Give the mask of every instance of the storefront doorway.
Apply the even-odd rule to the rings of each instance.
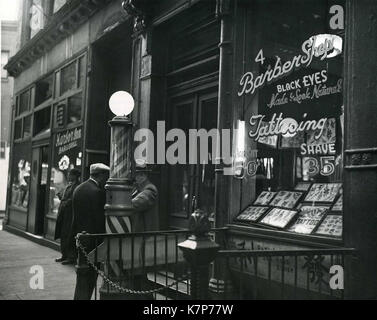
[[[44,145],[33,148],[32,153],[32,161],[30,189],[30,202],[28,222],[28,231],[36,235],[43,236],[45,232],[45,218],[47,198],[48,177],[49,161],[49,154],[50,150],[49,145]]]
[[[192,211],[199,208],[211,215],[214,211],[214,203],[215,181],[214,166],[211,161],[212,153],[212,140],[209,138],[208,149],[208,161],[199,162],[204,157],[200,153],[199,140],[197,141],[198,145],[198,151],[196,164],[189,164],[190,148],[189,143],[186,144],[186,164],[180,164],[169,167],[169,197],[172,201],[170,202],[169,213],[171,217],[188,218]],[[190,129],[198,130],[203,129],[209,132],[217,127],[217,93],[208,93],[198,92],[182,98],[172,98],[170,107],[171,111],[170,128],[175,128],[183,130],[188,138]]]

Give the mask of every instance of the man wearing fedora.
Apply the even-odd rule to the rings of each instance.
[[[148,175],[151,171],[148,167],[147,163],[143,160],[136,160],[135,175],[135,188],[132,197],[132,205],[134,210],[134,214],[131,217],[132,232],[136,232],[159,231],[159,221],[157,204],[158,196],[158,191],[155,185],[149,180]]]
[[[61,200],[58,211],[58,216],[56,224],[55,233],[55,239],[62,239],[60,244],[62,257],[54,260],[57,262],[62,262],[62,264],[74,264],[76,257],[76,249],[72,227],[73,219],[73,209],[72,202],[73,194],[79,183],[81,172],[77,169],[74,168],[69,171],[68,176],[68,185],[64,190],[61,196]]]
[[[146,162],[142,160],[136,160],[134,191],[132,195],[132,201],[133,213],[130,217],[132,229],[134,233],[140,232],[157,231],[159,230],[159,220],[157,204],[158,202],[158,191],[155,185],[148,179],[148,174],[151,170],[148,167]],[[136,291],[151,289],[150,288],[146,272],[141,269],[136,269],[132,271],[133,276],[132,279],[127,286]],[[137,295],[132,295],[128,298],[138,300],[153,300],[153,294]],[[140,249],[144,251],[144,242]],[[143,256],[142,251],[139,255]]]
[[[92,234],[102,234],[106,232],[105,221],[105,214],[104,209],[106,201],[105,185],[109,177],[110,168],[102,163],[98,163],[90,166],[90,178],[86,181],[77,187],[73,195],[73,216],[74,214],[73,224],[74,234],[85,232]],[[97,280],[97,274],[91,266],[88,272],[88,281],[76,282],[76,286],[74,298],[76,300],[90,300]],[[82,244],[88,253],[94,249],[96,245],[95,241],[89,241]]]

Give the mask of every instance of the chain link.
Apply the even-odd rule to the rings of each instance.
[[[76,242],[77,246],[81,251],[85,257],[87,262],[97,273],[104,281],[106,283],[120,292],[125,293],[140,295],[144,295],[161,292],[162,291],[168,288],[170,288],[177,285],[180,281],[187,280],[189,280],[185,278],[180,278],[175,281],[171,284],[160,288],[144,291],[140,291],[134,290],[127,288],[122,287],[117,283],[111,280],[106,276],[104,272],[97,267],[94,263],[92,263],[88,254],[85,250],[85,249],[78,239],[76,239],[77,240]]]

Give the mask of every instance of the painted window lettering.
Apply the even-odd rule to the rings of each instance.
[[[300,132],[312,130],[318,130],[318,132],[315,136],[315,139],[319,139],[321,137],[327,121],[327,118],[322,118],[319,120],[305,120],[307,113],[303,114],[303,119],[299,124],[295,119],[291,118],[283,118],[283,113],[280,113],[278,117],[275,112],[272,117],[271,121],[263,123],[265,115],[258,115],[250,117],[250,125],[254,128],[249,132],[249,136],[257,141],[261,138],[264,137],[276,135],[282,135],[286,137],[292,137]]]
[[[274,81],[287,75],[294,69],[296,70],[303,67],[309,67],[313,60],[313,58],[318,58],[322,61],[328,57],[334,50],[334,42],[340,37],[333,35],[329,35],[329,37],[321,37],[322,35],[314,36],[303,42],[301,49],[303,53],[295,56],[292,59],[282,63],[281,58],[277,57],[274,67],[269,69],[255,78],[252,72],[247,72],[241,77],[240,84],[241,89],[238,93],[238,96],[242,96],[245,94],[253,94],[256,89],[262,88],[265,84],[269,84]],[[259,62],[263,62],[263,51],[261,50],[255,60]]]

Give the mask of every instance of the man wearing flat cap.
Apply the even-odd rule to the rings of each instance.
[[[74,168],[69,171],[67,179],[68,180],[68,184],[60,197],[60,204],[58,210],[58,216],[56,224],[55,233],[55,239],[61,239],[60,245],[61,249],[62,257],[55,260],[57,262],[62,262],[62,264],[74,264],[76,257],[76,249],[73,231],[72,229],[73,221],[73,208],[72,204],[73,194],[79,183],[81,173],[78,169],[74,169]]]
[[[106,201],[105,185],[109,177],[110,168],[102,163],[99,163],[90,165],[90,178],[76,188],[73,197],[73,211],[74,215],[73,226],[75,234],[85,232],[92,234],[102,234],[106,232],[105,225],[105,216],[104,209]],[[79,290],[76,281],[76,287],[74,299],[77,300],[90,300],[97,280],[97,274],[94,269],[90,268],[88,277],[89,281],[85,282],[86,290]],[[92,241],[83,244],[87,253],[95,249],[96,243]]]

